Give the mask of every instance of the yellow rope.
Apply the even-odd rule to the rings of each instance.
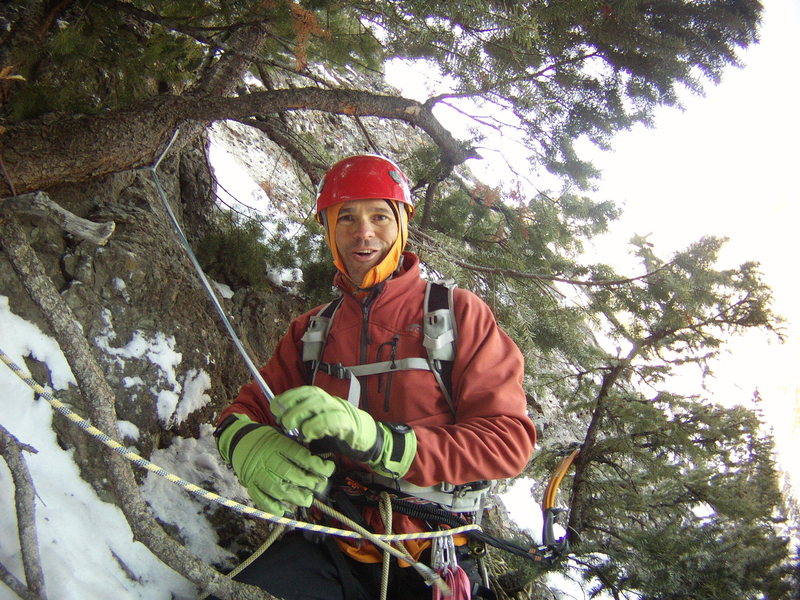
[[[17,376],[28,384],[35,392],[52,406],[54,410],[78,426],[91,436],[134,464],[175,484],[192,494],[251,517],[259,518],[292,528],[305,529],[312,532],[348,538],[366,538],[375,543],[375,539],[387,542],[440,537],[480,529],[478,525],[466,525],[449,530],[389,535],[379,535],[354,531],[349,531],[317,524],[304,522],[273,514],[246,505],[204,489],[173,474],[133,452],[95,427],[56,398],[34,380],[17,365],[0,348],[0,358]]]
[[[390,498],[387,492],[382,491],[379,496],[379,510],[384,526],[385,533],[392,534],[392,514]],[[381,593],[380,600],[386,600],[388,593],[388,589],[389,573],[391,564],[390,560],[391,556],[388,552],[384,552],[382,563],[381,586]]]

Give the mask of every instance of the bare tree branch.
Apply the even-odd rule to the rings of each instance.
[[[36,453],[36,448],[20,443],[4,426],[0,425],[0,452],[8,466],[11,473],[15,491],[15,505],[21,554],[28,590],[38,598],[46,599],[46,589],[39,551],[35,517],[35,491],[33,481],[22,453],[24,451]]]
[[[84,219],[65,209],[56,203],[44,192],[35,192],[8,198],[0,198],[0,210],[11,211],[44,218],[61,227],[69,233],[79,238],[100,246],[105,245],[115,229],[115,223],[111,221],[103,223],[98,223]]]
[[[0,580],[4,583],[22,600],[42,600],[42,597],[32,592],[0,562]]]
[[[236,120],[244,125],[256,128],[264,133],[274,142],[287,152],[298,165],[314,186],[318,184],[327,165],[313,162],[302,147],[293,138],[293,133],[281,125],[276,118],[269,118],[260,119],[240,119]]]

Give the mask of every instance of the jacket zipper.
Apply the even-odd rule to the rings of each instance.
[[[362,326],[360,344],[360,364],[367,364],[368,358],[368,347],[371,343],[368,330],[370,310],[373,302],[382,289],[380,284],[374,288],[361,305],[362,309]],[[363,381],[360,381],[361,385],[361,392],[360,407],[363,410],[368,410],[367,387],[366,376]]]
[[[392,381],[393,371],[391,371],[387,374],[384,398],[384,411],[388,413],[390,405],[391,385]],[[391,342],[388,343],[391,345],[390,359],[392,363],[391,369],[394,369],[396,357],[400,336],[395,334]]]
[[[396,361],[397,349],[400,338],[399,334],[395,334],[390,341],[384,342],[379,346],[377,351],[376,362],[381,362],[383,359],[383,350],[387,345],[390,349],[389,353],[390,369],[386,376],[386,384],[385,389],[383,384],[384,380],[384,374],[380,372],[377,376],[377,393],[384,393],[384,412],[388,412],[390,404],[391,385],[393,372],[396,367]]]

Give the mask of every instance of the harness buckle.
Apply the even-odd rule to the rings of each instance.
[[[330,375],[339,379],[348,379],[350,376],[350,371],[341,363],[337,363],[333,364],[329,363],[325,363],[325,371]]]

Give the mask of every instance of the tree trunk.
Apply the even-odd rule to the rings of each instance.
[[[159,96],[119,111],[92,116],[53,116],[34,122],[8,126],[5,134],[0,135],[0,153],[6,176],[0,180],[0,197],[46,189],[58,184],[84,181],[92,177],[150,165],[178,126],[189,121],[209,122],[222,119],[234,119],[289,110],[317,110],[339,114],[380,117],[401,120],[421,127],[441,149],[446,160],[454,166],[475,155],[473,151],[461,149],[452,136],[422,104],[412,100],[357,91],[327,90],[316,88],[298,88],[259,92],[232,98],[187,96]]]
[[[589,493],[588,486],[587,470],[594,458],[593,452],[599,436],[607,410],[606,405],[611,390],[628,362],[621,362],[605,375],[598,393],[590,424],[578,455],[573,464],[575,469],[571,492],[569,515],[568,530],[580,533],[583,529],[585,520],[584,513],[585,501]]]

